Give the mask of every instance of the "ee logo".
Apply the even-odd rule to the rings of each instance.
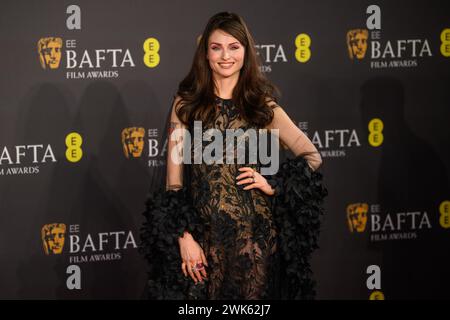
[[[76,132],[71,132],[73,133],[69,133],[66,137],[65,142],[67,148],[65,154],[68,161],[73,162],[77,162],[82,158],[83,154],[81,147],[83,141],[81,136],[80,134]]]
[[[445,57],[450,57],[450,29],[448,28],[447,28],[442,31],[440,36],[441,42],[440,50],[442,55]]]
[[[439,221],[439,222],[442,228],[450,228],[450,201],[444,201],[440,204],[439,209],[440,216]]]
[[[149,38],[145,40],[143,45],[143,49],[145,53],[143,59],[145,65],[150,68],[154,68],[155,67],[159,64],[160,60],[159,49],[160,51],[160,45],[159,41],[155,38]]]
[[[296,49],[295,54],[296,60],[302,63],[303,63],[307,62],[310,58],[311,56],[311,52],[310,48],[311,44],[311,39],[308,34],[303,33],[296,36],[295,43]]]
[[[381,145],[383,142],[384,137],[382,132],[384,127],[382,120],[378,118],[374,118],[369,122],[368,126],[369,134],[368,138],[369,144],[373,146],[373,147],[377,147]]]

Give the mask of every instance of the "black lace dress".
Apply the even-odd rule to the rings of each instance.
[[[236,176],[240,175],[239,167],[251,167],[260,172],[261,163],[247,163],[250,154],[246,153],[246,163],[238,163],[236,157],[231,163],[224,160],[180,165],[167,164],[166,188],[150,192],[144,215],[146,219],[141,232],[141,251],[146,257],[149,267],[149,297],[155,299],[304,299],[314,298],[314,283],[309,263],[311,254],[317,246],[323,199],[328,193],[322,184],[322,175],[313,168],[320,166],[321,158],[309,139],[295,126],[280,106],[274,104],[274,120],[267,129],[279,129],[280,141],[296,155],[293,159],[288,159],[282,164],[277,174],[266,178],[276,191],[275,196],[268,196],[258,189],[242,190],[247,185],[236,185]],[[190,277],[185,278],[181,271],[181,261],[177,238],[188,230],[204,250],[208,264],[208,281],[195,285]],[[201,126],[204,134],[209,129],[217,129],[225,137],[226,129],[242,129],[238,138],[248,144],[248,137],[244,133],[252,127],[241,118],[238,108],[229,100],[216,97],[215,112],[214,120]],[[191,139],[191,159],[194,163],[195,144]],[[200,153],[204,154],[206,144],[202,144]],[[224,155],[227,147],[223,138]],[[188,128],[190,132],[194,136],[193,128]]]

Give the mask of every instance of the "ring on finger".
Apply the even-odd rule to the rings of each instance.
[[[204,268],[204,266],[202,262],[198,262],[196,265],[192,266],[191,270],[195,272],[196,271],[203,270]]]

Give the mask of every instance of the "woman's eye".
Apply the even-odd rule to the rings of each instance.
[[[239,46],[235,46],[231,47],[232,50],[236,50],[239,49]],[[220,47],[212,47],[212,50],[217,51],[217,49],[220,49]]]

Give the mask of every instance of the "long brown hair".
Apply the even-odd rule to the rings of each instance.
[[[196,49],[191,69],[187,76],[180,82],[177,94],[181,97],[180,101],[181,107],[176,109],[179,119],[188,126],[195,120],[208,121],[213,118],[213,111],[211,107],[215,103],[214,83],[210,66],[206,57],[208,46],[208,40],[212,32],[217,29],[222,30],[236,38],[245,48],[244,62],[239,75],[239,79],[232,92],[232,101],[239,109],[242,116],[247,123],[262,128],[269,124],[273,118],[273,109],[266,104],[270,101],[278,102],[275,95],[281,96],[280,90],[267,79],[260,69],[261,61],[256,52],[254,40],[242,18],[238,14],[227,12],[220,12],[210,18],[204,30]]]

